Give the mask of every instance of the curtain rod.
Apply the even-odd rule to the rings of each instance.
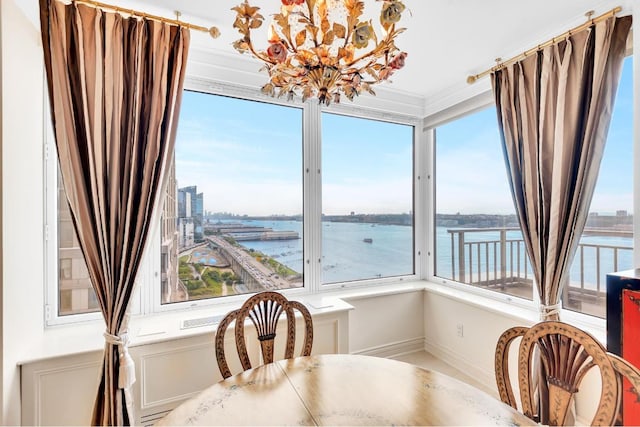
[[[534,53],[546,47],[557,43],[565,39],[573,34],[589,27],[596,23],[604,20],[615,15],[623,9],[619,6],[595,18],[590,19],[594,12],[591,10],[584,14],[588,17],[588,21],[553,38],[506,61],[502,61],[500,57],[496,59],[497,65],[478,74],[469,76],[466,83],[470,84],[474,83],[479,79],[493,72],[497,71]]]
[[[214,26],[208,28],[201,26],[178,20],[181,15],[180,11],[175,11],[176,19],[171,19],[156,15],[149,14],[145,12],[129,9],[92,0],[72,0],[73,3],[82,3],[91,5],[99,8],[111,10],[120,13],[124,13],[129,15],[136,16],[185,27],[195,30],[208,33],[213,38],[219,37],[220,33],[219,29]]]

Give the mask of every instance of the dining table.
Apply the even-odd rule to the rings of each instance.
[[[534,421],[487,393],[466,383],[445,374],[396,360],[370,356],[341,354],[326,354],[281,360],[245,371],[214,384],[180,405],[154,425],[406,425],[537,425]]]

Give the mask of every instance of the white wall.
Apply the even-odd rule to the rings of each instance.
[[[514,326],[530,326],[538,321],[534,312],[523,310],[518,314],[513,310],[504,309],[499,302],[487,304],[486,299],[481,302],[472,298],[461,299],[453,296],[427,290],[424,294],[425,349],[434,355],[481,383],[487,388],[494,391],[494,396],[498,396],[494,368],[495,346],[501,333]],[[579,425],[590,423],[600,397],[601,384],[596,368],[584,378],[576,398],[576,414]],[[517,340],[511,347],[509,355],[511,384],[514,392],[518,397],[517,372]],[[463,325],[461,337],[458,333],[458,325]]]
[[[3,250],[2,289],[2,338],[3,344],[2,371],[3,377],[2,390],[3,424],[20,424],[20,380],[17,362],[25,357],[29,347],[40,338],[43,330],[43,294],[44,272],[43,243],[43,125],[43,80],[42,53],[39,29],[23,14],[15,0],[2,0],[1,28],[2,34],[2,243]]]
[[[422,289],[408,292],[379,296],[348,298],[344,299],[355,308],[350,312],[349,329],[349,353],[364,354],[388,357],[411,351],[421,350],[424,346],[424,324],[422,320],[423,306]]]
[[[185,400],[194,396],[207,387],[223,379],[216,364],[214,343],[215,331],[212,327],[203,327],[191,335],[160,340],[146,344],[132,346],[130,352],[136,366],[136,380],[132,389],[136,425],[145,425],[162,416]],[[102,360],[102,350],[97,350],[33,361],[22,366],[22,423],[28,425],[85,425],[90,421]],[[348,349],[349,305],[343,305],[335,310],[322,313],[312,313],[314,336],[312,354],[346,353]],[[230,327],[225,336],[225,352],[232,374],[243,371],[236,351],[234,330]],[[253,367],[260,364],[260,349],[254,328],[248,326],[247,339],[248,351]],[[280,338],[276,339],[275,356],[280,359],[284,354],[285,330],[284,315],[278,333]],[[297,321],[296,347],[295,354],[300,354],[303,342],[303,323],[300,317]]]
[[[476,305],[466,303],[457,299],[430,292],[424,292],[425,346],[428,351],[480,382],[491,389],[495,389],[494,358],[495,345],[501,333],[512,326],[529,326],[523,320],[512,318],[489,311]],[[462,338],[458,334],[458,325],[462,325]]]

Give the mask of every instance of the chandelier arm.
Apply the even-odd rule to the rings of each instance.
[[[247,33],[245,42],[246,41],[250,50],[254,56],[263,61],[275,65],[277,64],[277,61],[273,60],[267,56],[262,54],[254,49],[252,41],[249,33]]]
[[[395,37],[401,30],[395,31],[395,24],[391,27],[389,32],[382,42],[378,43],[375,48],[359,57],[354,59],[346,64],[346,66],[351,66],[356,63],[375,54],[381,50],[381,45],[386,47],[390,45],[393,41]],[[388,54],[390,50],[389,48],[386,49],[386,54]]]
[[[347,32],[344,41],[345,39],[344,43],[343,48],[346,48],[347,47],[352,36],[352,33],[353,29],[351,28],[347,28]]]
[[[352,66],[357,63],[365,59],[370,57],[376,53],[380,50],[380,46],[375,46],[377,47],[359,57],[354,59],[351,61],[345,64],[348,67]]]

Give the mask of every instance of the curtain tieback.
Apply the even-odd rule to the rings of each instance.
[[[135,364],[128,351],[129,341],[128,333],[124,332],[119,335],[113,335],[105,331],[104,336],[107,343],[118,347],[119,361],[119,378],[118,387],[121,389],[127,389],[133,385],[136,381],[135,372]]]
[[[561,303],[555,303],[557,304],[548,305],[540,304],[539,308],[540,314],[540,320],[543,321],[547,320],[551,317],[557,315],[558,317],[560,313]]]

